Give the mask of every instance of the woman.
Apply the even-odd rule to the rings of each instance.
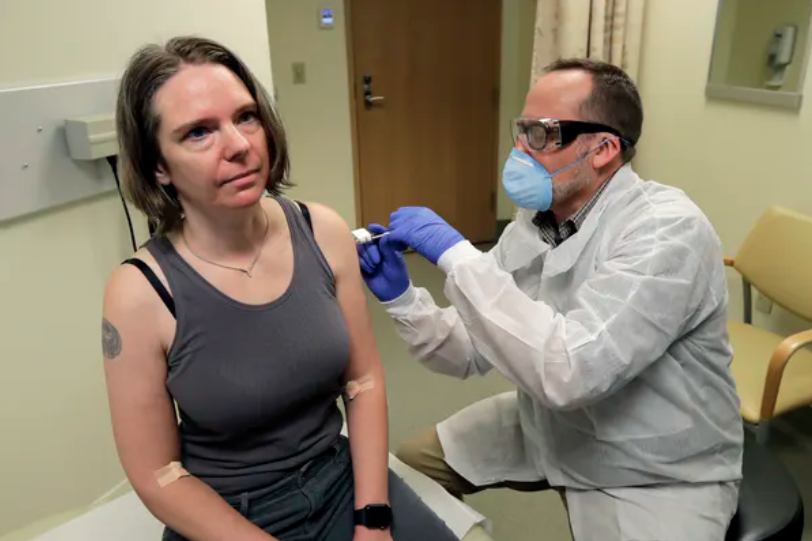
[[[319,204],[298,205],[280,195],[288,183],[288,156],[283,128],[264,90],[244,64],[225,47],[203,38],[175,38],[163,46],[150,45],[134,54],[122,80],[116,109],[122,172],[128,197],[156,226],[157,235],[112,274],[105,292],[103,330],[105,369],[115,438],[121,462],[136,492],[153,514],[167,525],[164,540],[380,540],[455,539],[451,532],[387,466],[387,412],[383,373],[374,342],[351,233],[337,213]],[[343,420],[336,400],[347,387],[352,391],[346,406],[349,441],[340,434]],[[388,528],[390,500],[395,524]],[[176,423],[175,403],[182,423]]]

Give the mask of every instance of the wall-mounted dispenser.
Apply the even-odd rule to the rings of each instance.
[[[797,27],[793,25],[787,25],[776,28],[773,33],[768,52],[768,64],[770,72],[770,77],[765,83],[768,88],[780,88],[784,83],[786,77],[786,73],[793,59],[796,41],[797,31]]]

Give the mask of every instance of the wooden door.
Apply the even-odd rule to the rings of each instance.
[[[347,0],[348,33],[353,96],[356,172],[362,224],[377,223],[388,225],[390,213],[402,206],[425,206],[431,208],[472,241],[487,241],[495,238],[498,140],[498,95],[500,60],[501,0]]]

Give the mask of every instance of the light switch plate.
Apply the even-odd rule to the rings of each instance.
[[[293,84],[306,84],[306,77],[305,62],[292,62]]]

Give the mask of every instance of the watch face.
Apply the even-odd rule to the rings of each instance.
[[[383,529],[391,527],[392,522],[392,511],[390,506],[386,505],[369,505],[359,512],[359,523],[369,528]]]

